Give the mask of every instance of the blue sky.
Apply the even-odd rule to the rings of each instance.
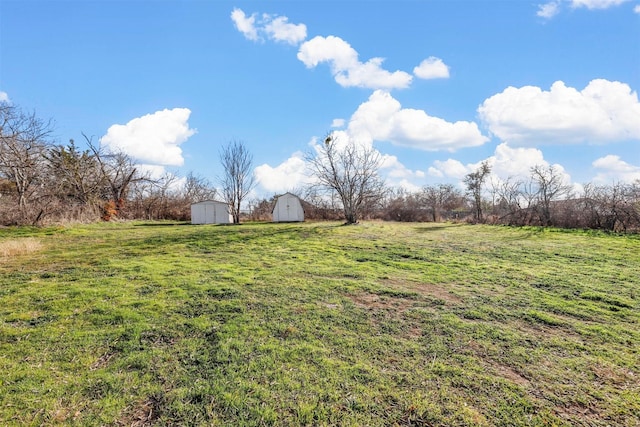
[[[55,121],[55,138],[59,144],[72,139],[82,146],[82,131],[101,144],[126,151],[148,170],[174,172],[183,176],[191,171],[214,182],[220,174],[219,149],[230,140],[242,140],[254,156],[258,195],[270,195],[299,187],[308,181],[303,155],[328,133],[378,150],[385,160],[381,172],[390,185],[411,189],[442,182],[457,183],[484,160],[492,163],[495,181],[526,175],[533,165],[557,165],[572,184],[591,182],[606,184],[640,178],[640,0],[479,1],[242,1],[166,0],[112,1],[0,0],[0,98]]]

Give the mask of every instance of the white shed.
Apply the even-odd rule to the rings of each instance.
[[[304,221],[304,211],[299,198],[291,193],[286,193],[277,197],[277,200],[272,212],[272,218],[273,222],[300,222]]]
[[[229,211],[229,207],[227,203],[213,200],[205,200],[191,205],[191,224],[227,224],[233,222],[232,216]]]

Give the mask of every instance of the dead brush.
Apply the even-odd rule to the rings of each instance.
[[[7,258],[36,252],[42,249],[43,245],[38,239],[32,238],[23,238],[19,239],[12,239],[4,241],[0,241],[0,258]]]

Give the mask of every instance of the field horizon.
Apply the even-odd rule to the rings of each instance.
[[[640,426],[640,236],[570,230],[458,224],[366,222],[350,227],[335,222],[257,223],[223,226],[160,222],[123,222],[51,227],[0,229],[0,423],[4,425],[108,425],[131,426],[171,425],[480,426]]]

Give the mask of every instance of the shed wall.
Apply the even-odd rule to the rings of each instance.
[[[205,202],[196,203],[191,205],[191,220],[192,224],[220,224],[231,223],[232,219],[228,207],[225,203],[212,201],[207,201]]]

